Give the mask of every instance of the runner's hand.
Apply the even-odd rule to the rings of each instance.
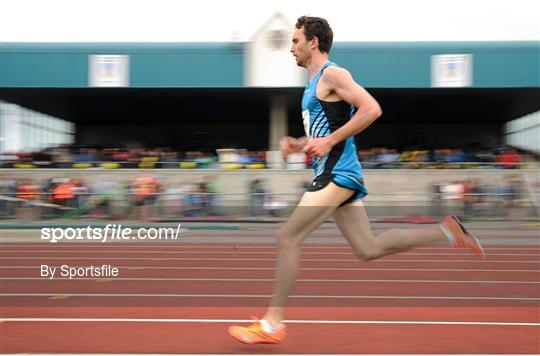
[[[295,138],[288,136],[282,138],[280,142],[280,152],[283,159],[287,160],[288,155],[292,153],[302,152],[304,147],[307,142],[307,137],[304,136],[299,138]]]
[[[332,140],[329,135],[325,137],[317,138],[310,140],[304,148],[303,151],[306,155],[311,156],[315,156],[320,158],[326,154],[332,149],[333,145]]]
[[[295,138],[288,136],[282,138],[280,142],[280,151],[282,158],[286,161],[289,154],[302,151],[303,143],[299,140]]]

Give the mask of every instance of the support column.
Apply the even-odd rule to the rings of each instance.
[[[269,131],[269,151],[275,151],[279,150],[279,143],[282,137],[288,134],[287,102],[285,94],[275,94],[271,99]]]

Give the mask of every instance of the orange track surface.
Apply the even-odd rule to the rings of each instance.
[[[137,297],[111,297],[106,294],[237,294],[266,295],[271,293],[275,251],[271,244],[173,244],[118,245],[62,244],[52,245],[3,243],[1,247],[2,333],[2,352],[79,353],[346,353],[485,353],[540,353],[540,347],[540,272],[540,249],[536,246],[487,246],[487,262],[481,263],[465,251],[446,248],[418,249],[369,263],[358,262],[346,246],[326,245],[309,245],[303,251],[302,273],[293,294],[319,296],[386,296],[390,299],[329,300],[324,298],[307,299],[301,298],[292,299],[286,319],[298,321],[364,321],[364,324],[289,323],[287,339],[280,345],[245,346],[235,341],[225,332],[232,319],[248,319],[250,314],[262,315],[268,298],[249,299],[211,297],[197,298],[141,296]],[[94,278],[85,280],[20,279],[39,277],[39,264],[64,265],[119,265],[121,278],[141,278],[145,280],[114,280]],[[16,321],[9,318],[65,318],[196,319],[200,322],[131,321]],[[464,322],[533,323],[537,325],[434,325],[421,322]],[[442,300],[392,300],[392,296],[438,297]],[[209,279],[264,279],[260,281],[218,281]],[[466,300],[467,297],[503,298],[499,300]],[[49,293],[45,296],[12,296],[8,294],[30,294]],[[97,296],[77,297],[75,293],[101,294]],[[396,321],[389,324],[377,324],[370,321]],[[457,295],[465,300],[443,300]],[[206,279],[194,281],[178,280],[179,278]],[[301,281],[306,279],[324,279],[328,281]],[[212,322],[202,322],[203,319],[218,319]],[[147,280],[154,278],[171,280]],[[419,324],[404,324],[413,321]]]

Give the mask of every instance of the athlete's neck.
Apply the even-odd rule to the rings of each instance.
[[[329,59],[327,53],[323,53],[317,52],[312,55],[312,56],[309,62],[306,67],[307,70],[309,75],[309,80],[311,80],[322,67]]]

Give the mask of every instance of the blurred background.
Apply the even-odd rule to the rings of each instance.
[[[8,15],[1,28],[0,67],[1,176],[0,211],[3,222],[82,219],[87,220],[180,221],[187,219],[282,218],[289,213],[312,178],[310,158],[298,153],[283,163],[277,151],[281,136],[303,136],[300,102],[307,76],[289,54],[290,38],[297,17],[305,14],[327,17],[336,35],[329,58],[349,70],[355,79],[373,94],[383,108],[383,117],[355,139],[370,193],[365,201],[373,218],[431,221],[451,212],[470,220],[538,220],[540,195],[539,157],[540,153],[540,39],[538,3],[527,1],[473,2],[456,1],[441,14],[439,7],[423,2],[337,2],[331,6],[315,0],[310,6],[282,1],[264,2],[257,6],[238,0],[233,5],[245,11],[224,12],[220,2],[157,1],[158,17],[147,18],[148,2],[94,2],[78,8],[66,1],[9,3],[6,14],[24,14],[25,21],[16,22]]]

